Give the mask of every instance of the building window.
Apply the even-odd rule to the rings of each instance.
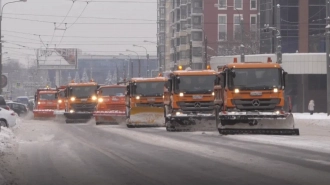
[[[227,40],[227,15],[223,14],[222,15],[218,15],[218,39],[219,41],[223,41]]]
[[[256,10],[257,8],[257,0],[250,0],[250,9],[252,10]]]
[[[194,57],[201,57],[202,55],[203,48],[201,47],[194,47],[192,48],[193,56]]]
[[[218,9],[227,9],[227,0],[218,0]]]
[[[234,0],[234,4],[235,2],[234,7],[237,9],[243,9],[243,0]]]
[[[240,21],[241,16],[236,14],[234,16],[234,25],[233,25],[234,27],[233,34],[234,32],[233,37],[234,35],[234,40],[240,40],[241,38],[241,19]]]
[[[202,34],[203,36],[202,32],[195,31],[193,32],[192,33],[192,41],[202,41],[203,39],[202,38]]]
[[[251,39],[256,39],[257,37],[257,15],[250,15],[250,33]]]

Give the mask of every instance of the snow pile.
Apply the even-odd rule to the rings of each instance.
[[[12,147],[11,141],[14,137],[14,136],[13,132],[9,129],[4,127],[1,127],[0,136],[0,156],[4,155],[4,154],[7,150],[8,149]]]
[[[308,113],[293,113],[294,117],[294,118],[298,124],[310,125],[325,126],[329,126],[330,128],[330,116],[326,116],[328,115],[325,113],[315,113],[312,115],[311,115]]]

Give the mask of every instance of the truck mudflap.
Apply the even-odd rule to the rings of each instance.
[[[166,118],[166,130],[169,131],[216,131],[217,129],[215,119],[215,115],[213,114],[202,114],[198,113],[196,114],[186,114],[174,115],[168,114]]]
[[[164,127],[165,125],[164,111],[163,107],[134,107],[130,109],[129,108],[128,113],[129,117],[127,118],[126,123],[126,124],[128,128],[142,127]]]
[[[125,122],[126,118],[126,112],[124,111],[120,111],[117,110],[113,111],[95,111],[93,114],[94,117],[96,122],[96,125],[105,124],[119,124],[123,122]]]
[[[55,117],[54,110],[52,109],[35,109],[34,111],[33,109],[34,119],[42,119],[53,118]]]
[[[74,113],[69,112],[65,112],[64,115],[66,120],[64,121],[67,123],[85,123],[89,121],[90,121],[93,116],[93,113],[91,112],[72,112]]]
[[[293,114],[285,112],[275,111],[277,112],[230,112],[232,113],[226,112],[219,112],[219,121],[217,126],[219,133],[223,135],[240,134],[250,134],[273,135],[299,135],[299,129],[295,128],[295,124]]]

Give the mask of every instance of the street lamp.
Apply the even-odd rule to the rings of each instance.
[[[148,78],[149,64],[149,55],[147,50],[144,46],[136,45],[134,43],[133,47],[139,47],[144,48],[146,52],[147,62],[147,76]]]
[[[138,77],[141,77],[141,66],[139,54],[137,52],[130,50],[127,49],[126,51],[128,52],[132,52],[136,54],[138,57],[138,63],[139,67],[138,72]]]
[[[144,40],[143,42],[155,44],[157,45],[157,43],[152,41]]]
[[[14,1],[5,3],[2,7],[1,9],[0,16],[0,36],[2,35],[1,30],[2,21],[2,17],[3,11],[5,6],[12,3],[21,2],[25,2],[28,0],[17,0],[19,1]],[[0,94],[2,94],[2,54],[0,57]],[[0,40],[0,53],[2,53],[2,46],[1,37]],[[1,0],[0,1],[0,6],[2,5],[1,2]]]

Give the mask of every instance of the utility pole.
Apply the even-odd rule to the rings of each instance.
[[[280,29],[281,23],[281,15],[280,6],[281,5],[277,4],[276,17],[276,32],[277,30],[276,39],[276,49],[277,63],[281,64],[282,62],[282,56],[281,39],[281,32],[280,34],[281,27]]]
[[[174,70],[177,70],[177,54],[175,40],[174,38],[173,44],[174,54],[173,53],[174,65]]]
[[[241,63],[244,63],[245,61],[245,47],[242,43],[240,46],[241,59]]]
[[[192,70],[192,55],[193,57],[192,48],[192,40],[189,41],[190,49],[190,57],[189,66]]]
[[[326,60],[327,78],[327,114],[329,117],[330,113],[330,0],[327,0],[326,5]]]
[[[204,38],[204,51],[205,49],[204,53],[205,57],[204,55],[204,64],[203,69],[207,69],[207,61],[208,63],[207,55],[208,55],[207,51],[208,47],[207,49],[208,42],[207,37],[206,35]]]
[[[147,77],[149,77],[149,54],[147,54]]]

